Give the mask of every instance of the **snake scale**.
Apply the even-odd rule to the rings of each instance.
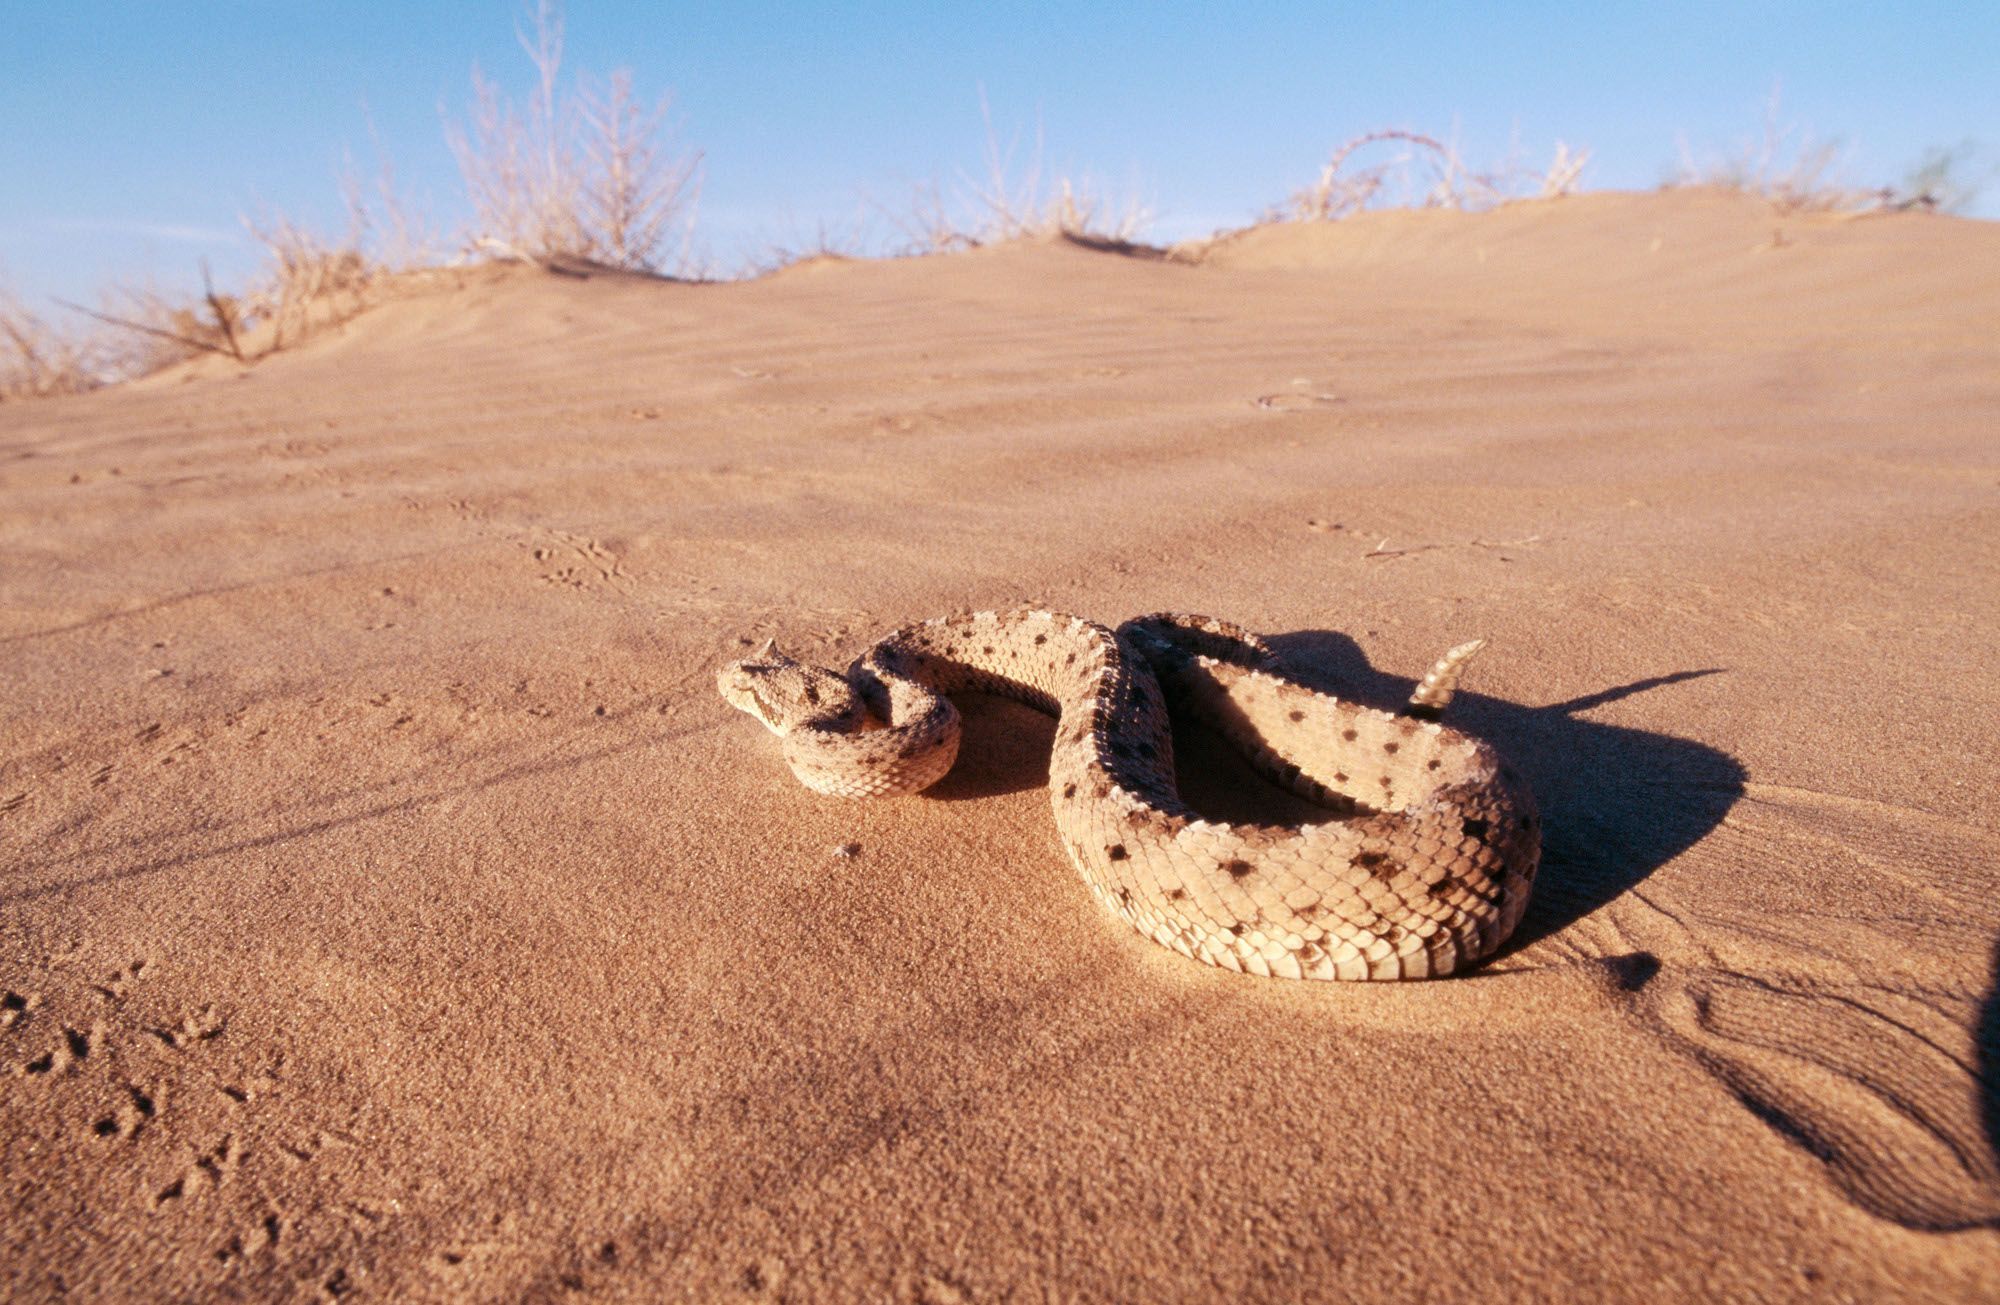
[[[965,613],[905,627],[878,640],[843,673],[795,662],[771,644],[718,673],[722,696],[778,734],[795,777],[813,790],[849,798],[917,793],[944,777],[956,759],[961,722],[947,695],[970,691],[1011,697],[1057,717],[1048,788],[1063,845],[1098,901],[1145,936],[1197,961],[1253,974],[1308,979],[1412,979],[1452,974],[1493,953],[1519,924],[1541,851],[1536,809],[1527,785],[1487,744],[1437,722],[1477,641],[1448,652],[1398,715],[1363,707],[1297,683],[1262,641],[1227,622],[1175,613],[1138,618],[1116,629],[1049,610]],[[1184,804],[1176,789],[1168,703],[1219,731],[1265,778],[1329,809],[1328,821],[1294,826],[1208,822]]]

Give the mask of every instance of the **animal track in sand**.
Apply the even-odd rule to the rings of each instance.
[[[163,984],[158,962],[143,957],[110,969],[77,968],[66,960],[48,959],[31,974],[0,976],[0,1108],[32,1136],[47,1135],[38,1190],[90,1192],[92,1201],[127,1201],[147,1218],[118,1225],[126,1254],[161,1237],[196,1251],[201,1260],[159,1293],[174,1298],[206,1298],[220,1290],[263,1298],[331,1293],[360,1285],[354,1264],[337,1258],[338,1249],[387,1225],[393,1202],[354,1191],[369,1161],[360,1140],[316,1124],[288,1102],[277,1058],[243,1038],[226,1008]],[[37,1198],[17,1190],[10,1209],[34,1211]],[[145,1231],[155,1220],[171,1221],[164,1230]],[[330,1148],[353,1158],[328,1159]]]
[[[521,546],[528,548],[534,561],[543,566],[539,578],[542,583],[586,590],[608,587],[621,588],[629,584],[630,578],[623,565],[623,556],[595,538],[552,529],[521,541]]]
[[[28,786],[0,801],[0,816],[18,815],[28,822],[59,820],[77,803],[100,800],[90,797],[93,790],[115,799],[130,780],[156,768],[175,766],[199,752],[205,740],[187,729],[172,729],[157,721],[132,730],[129,726],[113,732],[97,732],[32,760],[26,759],[20,777]]]
[[[158,1114],[159,1104],[154,1095],[129,1082],[122,1085],[129,1099],[112,1113],[100,1117],[92,1126],[92,1131],[100,1138],[121,1138],[127,1141],[136,1140],[147,1125]]]
[[[276,1250],[283,1236],[283,1221],[277,1212],[269,1212],[245,1231],[234,1234],[214,1254],[216,1261],[225,1266]]]
[[[147,961],[141,958],[105,976],[102,981],[92,985],[95,990],[106,999],[115,1002],[123,1000],[129,992],[133,983],[143,975],[148,965]]]
[[[162,1077],[159,1054],[180,1055],[223,1034],[228,1021],[209,1003],[184,1013],[176,1023],[152,1020],[128,1008],[154,966],[142,957],[76,986],[45,1007],[41,994],[8,988],[0,996],[0,1028],[12,1043],[26,1042],[26,1055],[14,1065],[14,1078],[64,1083],[63,1091],[88,1108],[70,1111],[92,1139],[136,1142],[156,1128],[169,1135],[177,1131],[167,1108],[170,1098],[181,1099],[205,1084],[238,1106],[251,1100],[251,1090],[216,1080],[214,1074],[168,1064]],[[233,1142],[202,1152],[182,1188],[183,1196],[240,1159],[240,1148]],[[83,1014],[95,1002],[94,1018]],[[85,1073],[102,1065],[102,1073]]]
[[[1831,901],[1848,881],[1874,884],[1876,912],[1932,922],[1891,966],[1875,957],[1869,922],[1800,902],[1779,906],[1756,896],[1734,903],[1710,891],[1699,900],[1651,883],[1611,910],[1608,924],[1625,939],[1647,935],[1666,963],[1634,997],[1634,1009],[1664,1045],[1700,1069],[1776,1136],[1813,1158],[1845,1199],[1878,1218],[1924,1232],[2000,1227],[2000,1170],[1981,1110],[1993,1090],[1981,1064],[1980,1004],[1987,978],[1964,964],[1968,950],[1984,958],[1993,944],[1979,923],[1990,888],[1980,877],[2000,854],[2000,837],[1982,829],[1889,804],[1767,783],[1745,785],[1755,802],[1738,806],[1692,856],[1720,868],[1810,860]],[[1737,958],[1763,957],[1754,972]]]
[[[51,1049],[18,1064],[14,1072],[21,1076],[59,1075],[84,1062],[103,1041],[103,1026],[93,1026],[88,1033],[68,1024],[62,1024],[59,1038],[50,1039],[54,1044]]]
[[[38,1003],[38,997],[8,989],[0,994],[0,1032],[10,1030],[24,1018]]]
[[[196,1196],[211,1187],[219,1187],[233,1176],[245,1153],[233,1134],[224,1134],[216,1143],[196,1156],[192,1163],[177,1177],[157,1191],[152,1201],[155,1209]]]
[[[226,1019],[216,1014],[212,1005],[205,1004],[196,1011],[185,1015],[178,1024],[170,1028],[155,1026],[148,1029],[149,1034],[168,1047],[178,1050],[184,1050],[195,1043],[207,1041],[221,1034],[226,1027]]]
[[[1916,1230],[1943,1231],[2000,1226],[2000,1171],[1967,1103],[1967,1080],[1977,1075],[1951,1043],[1951,1022],[1921,1002],[1870,984],[1789,986],[1727,971],[1691,976],[1683,991],[1657,1003],[1661,1021],[1680,1050],[1706,1069],[1760,1121],[1819,1161],[1847,1198],[1876,1216]]]

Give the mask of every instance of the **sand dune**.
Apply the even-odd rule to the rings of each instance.
[[[891,263],[823,263],[742,285],[668,285],[499,271],[392,303],[250,372],[211,366],[77,399],[0,406],[0,1292],[13,1298],[834,1299],[1972,1299],[2000,1294],[1999,907],[2000,227],[1921,216],[1788,218],[1743,197],[1687,192],[1528,203],[1478,217],[1397,213],[1236,236],[1187,263],[1036,244]],[[834,665],[907,620],[1029,600],[1109,621],[1160,608],[1212,612],[1266,632],[1319,683],[1386,706],[1450,643],[1489,636],[1454,715],[1531,776],[1548,830],[1544,868],[1519,945],[1471,978],[1394,986],[1287,984],[1197,968],[1108,920],[1065,862],[1042,789],[1051,724],[1022,707],[971,699],[963,760],[933,797],[868,806],[815,798],[790,779],[769,737],[714,694],[714,668],[765,637]],[[1211,739],[1181,738],[1183,781],[1205,811],[1251,815],[1275,800]]]

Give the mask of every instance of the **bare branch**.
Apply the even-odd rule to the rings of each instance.
[[[194,350],[212,352],[226,357],[234,356],[229,349],[190,336],[103,313],[57,298],[52,301],[62,307],[82,314],[109,325],[176,342]]]

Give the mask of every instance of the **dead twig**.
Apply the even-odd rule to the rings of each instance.
[[[1338,404],[1345,401],[1341,396],[1320,392],[1283,392],[1258,396],[1251,401],[1254,407],[1266,410],[1279,411],[1298,411],[1316,405]]]
[[[1362,555],[1364,560],[1385,559],[1411,555],[1440,548],[1442,545],[1432,544],[1417,545],[1409,548],[1391,550],[1387,548],[1389,540],[1385,536],[1374,549]]]
[[[204,287],[204,298],[214,316],[218,327],[228,347],[228,353],[241,363],[247,361],[235,328],[235,307],[233,302],[217,294],[213,286],[208,262],[205,258],[201,264]]]
[[[51,301],[62,307],[85,315],[108,325],[175,342],[192,349],[216,353],[225,357],[232,356],[232,351],[214,343],[175,332],[99,312],[60,298],[55,298]],[[236,352],[235,357],[241,359],[241,354]]]

